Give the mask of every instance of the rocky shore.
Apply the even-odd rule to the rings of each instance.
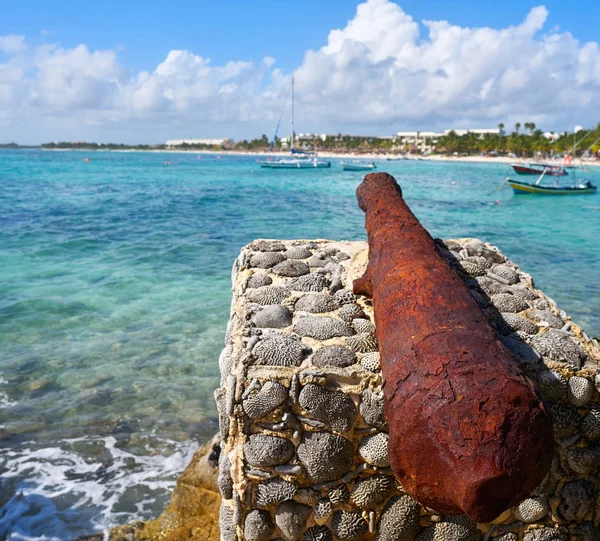
[[[600,529],[600,351],[597,341],[588,337],[555,303],[535,287],[532,278],[492,246],[475,239],[437,241],[441,253],[464,280],[487,317],[545,401],[553,417],[556,451],[551,470],[539,487],[517,507],[505,511],[491,523],[477,524],[466,517],[444,516],[412,499],[392,477],[387,458],[387,427],[383,409],[382,382],[371,301],[351,293],[352,280],[363,274],[367,259],[367,244],[359,242],[258,240],[243,248],[232,272],[233,299],[224,348],[220,358],[221,386],[215,393],[220,419],[221,448],[213,442],[200,451],[178,481],[170,506],[157,521],[114,532],[111,539],[220,539],[216,521],[220,519],[222,541],[298,541],[411,541],[496,539],[502,541],[596,540]],[[213,463],[218,455],[218,478]]]

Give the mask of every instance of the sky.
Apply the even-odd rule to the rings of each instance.
[[[501,122],[509,127],[531,121],[544,130],[572,130],[574,125],[592,126],[600,121],[600,39],[594,22],[600,19],[600,3],[584,0],[574,3],[548,0],[542,4],[528,1],[418,0],[340,0],[168,1],[45,2],[24,0],[2,7],[0,19],[0,142],[31,144],[57,140],[138,143],[160,143],[170,138],[230,137],[236,140],[273,134],[294,75],[296,132],[390,135],[398,131],[496,127]],[[287,135],[291,105],[288,101],[279,135]]]

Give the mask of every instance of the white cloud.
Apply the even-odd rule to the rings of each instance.
[[[302,64],[294,70],[297,86],[296,100],[299,131],[330,131],[359,130],[387,133],[400,129],[493,126],[499,122],[532,121],[549,129],[564,128],[579,123],[595,122],[600,94],[600,47],[597,42],[581,43],[573,35],[555,28],[544,30],[549,11],[543,6],[533,8],[521,22],[502,29],[461,27],[444,20],[416,21],[391,0],[369,0],[357,6],[356,14],[343,28],[331,30],[321,49],[306,51]],[[39,137],[54,139],[105,139],[157,141],[177,135],[210,135],[251,136],[274,127],[292,75],[275,68],[275,59],[267,56],[260,62],[232,61],[219,66],[193,51],[173,50],[151,71],[134,73],[121,63],[117,50],[91,50],[83,44],[70,49],[55,45],[31,46],[21,35],[0,36],[0,128],[4,134],[17,133],[23,141],[37,141]]]
[[[23,52],[26,48],[25,40],[25,36],[19,35],[6,35],[4,36],[0,36],[0,53],[4,53],[10,55],[19,53]]]

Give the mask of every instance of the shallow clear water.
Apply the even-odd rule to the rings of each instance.
[[[257,237],[364,239],[363,216],[355,204],[354,192],[363,174],[340,171],[337,159],[330,170],[277,171],[260,169],[251,158],[193,154],[0,151],[0,539],[48,538],[67,539],[131,520],[156,516],[165,505],[177,474],[184,468],[195,448],[217,430],[212,392],[218,383],[218,358],[230,305],[230,267],[242,246]],[[600,336],[600,196],[556,197],[514,196],[508,188],[493,192],[508,174],[506,165],[404,161],[379,163],[379,168],[396,175],[413,210],[433,235],[445,237],[475,236],[493,243],[535,277],[536,285],[558,302],[591,335]],[[587,175],[598,185],[599,173]]]

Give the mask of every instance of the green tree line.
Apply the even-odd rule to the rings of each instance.
[[[510,153],[520,156],[532,157],[538,155],[570,154],[579,157],[589,148],[589,155],[596,155],[600,149],[600,123],[595,128],[581,130],[577,134],[565,132],[556,135],[556,140],[547,138],[541,129],[537,129],[535,123],[527,122],[523,124],[523,128],[528,131],[521,132],[521,123],[517,122],[514,127],[514,131],[508,134],[486,134],[482,136],[472,133],[459,135],[452,131],[438,139],[435,148],[436,152],[448,154],[494,154],[505,155]],[[501,123],[499,127],[502,131],[505,125]]]

